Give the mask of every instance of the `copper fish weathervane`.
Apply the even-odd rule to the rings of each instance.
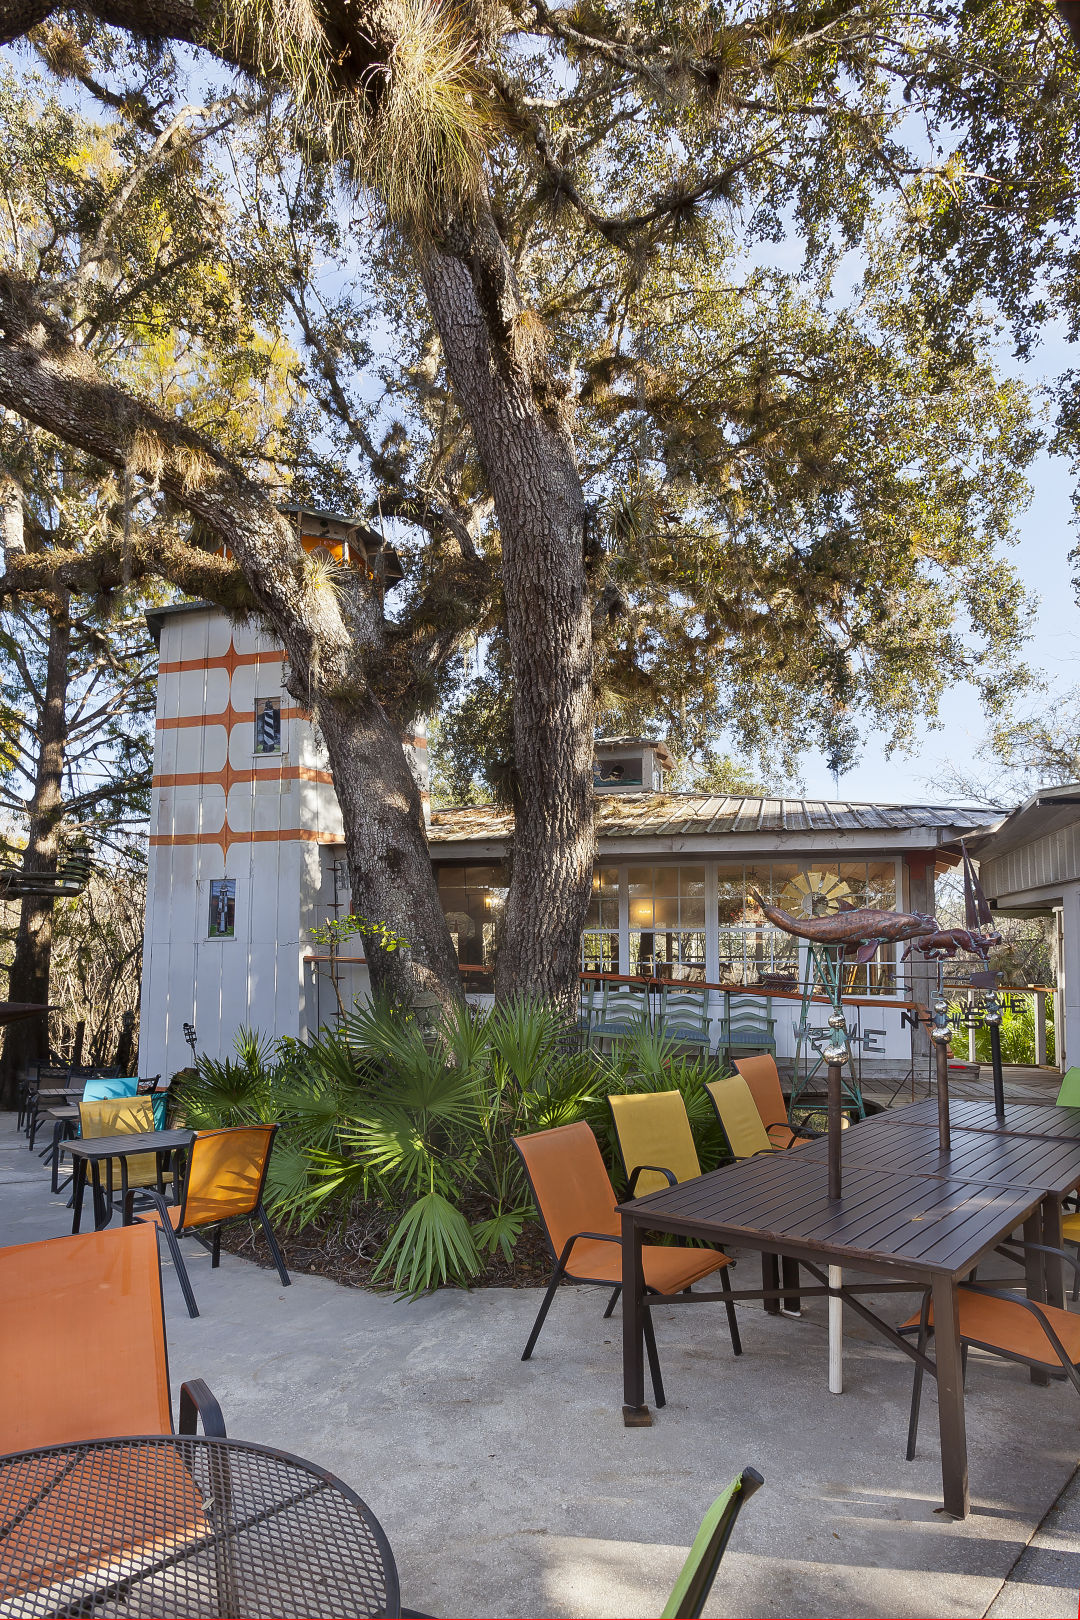
[[[1001,943],[1001,935],[992,928],[993,916],[965,846],[961,843],[964,864],[966,928],[942,929],[933,915],[870,908],[858,909],[843,904],[834,915],[801,919],[767,903],[757,890],[751,891],[767,919],[781,930],[819,945],[857,946],[856,961],[869,962],[882,942],[909,941],[905,958],[915,949],[928,960],[955,957],[960,950],[987,959],[990,948]]]

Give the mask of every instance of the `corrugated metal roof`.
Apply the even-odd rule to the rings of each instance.
[[[921,829],[963,832],[986,825],[994,818],[984,808],[935,805],[898,805],[776,798],[723,797],[712,794],[624,793],[598,797],[598,834],[600,838],[745,835],[787,833],[914,831]],[[440,844],[509,838],[513,828],[513,813],[490,806],[465,806],[432,811],[431,842]]]

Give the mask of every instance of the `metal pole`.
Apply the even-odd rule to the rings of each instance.
[[[839,1063],[829,1063],[828,1070],[828,1194],[830,1199],[840,1199],[842,1195],[842,1164],[841,1157],[842,1138],[841,1071]]]
[[[947,1004],[940,994],[933,1007],[934,1020],[930,1035],[935,1050],[938,1114],[939,1142],[941,1152],[948,1153],[951,1148],[948,1084],[948,1065],[950,1030],[947,1021]]]
[[[829,1018],[830,1041],[821,1054],[827,1066],[828,1104],[828,1195],[831,1201],[842,1199],[842,1146],[841,1067],[847,1051],[846,1028],[844,1015],[839,1005],[839,989],[837,999]]]
[[[1005,1123],[1005,1108],[1000,1037],[1000,1028],[1002,1017],[1002,1010],[995,990],[991,990],[987,996],[984,1019],[989,1031],[991,1050],[995,1113],[999,1123]]]

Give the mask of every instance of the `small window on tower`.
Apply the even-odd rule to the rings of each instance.
[[[208,938],[235,937],[235,901],[236,879],[210,880],[209,898]]]
[[[255,730],[254,749],[257,754],[281,753],[281,702],[279,698],[265,698],[257,701],[255,709]]]

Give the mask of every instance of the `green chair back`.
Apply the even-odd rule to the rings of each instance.
[[[742,1506],[764,1483],[762,1476],[753,1468],[746,1468],[716,1500],[705,1515],[686,1560],[663,1610],[661,1620],[682,1620],[700,1616]]]
[[[776,1054],[775,1021],[771,1016],[772,998],[749,993],[741,994],[729,992],[725,996],[726,1005],[718,1047],[722,1051],[766,1051]]]
[[[611,1037],[630,1035],[649,1022],[648,990],[643,986],[623,986],[611,987],[605,984],[599,1018],[594,1018],[590,1034]]]
[[[1080,1066],[1072,1066],[1064,1073],[1056,1100],[1057,1105],[1080,1107]]]
[[[708,992],[673,990],[664,986],[661,998],[661,1028],[664,1036],[677,1041],[709,1048],[711,1041],[708,1000]]]

